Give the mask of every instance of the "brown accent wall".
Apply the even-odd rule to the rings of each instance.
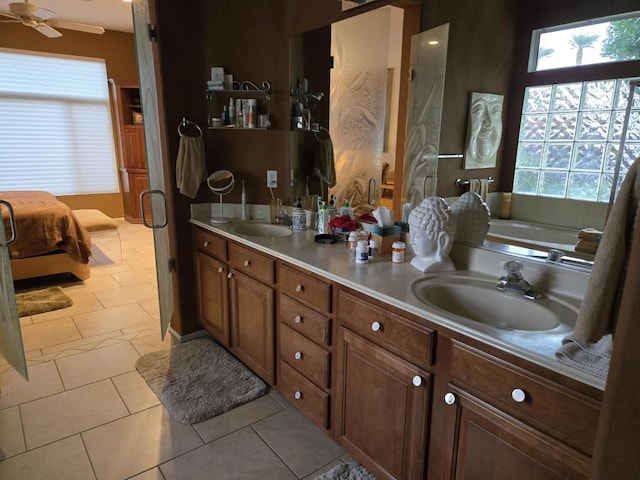
[[[137,69],[133,34],[121,32],[107,31],[102,35],[97,35],[67,30],[61,30],[64,36],[57,38],[48,38],[33,29],[17,24],[2,24],[0,35],[0,47],[24,50],[81,56],[105,59],[108,78],[137,78]],[[86,208],[94,208],[99,209],[109,216],[115,218],[123,216],[123,206],[121,192],[112,194],[105,194],[70,196],[62,196],[58,198],[73,209]]]

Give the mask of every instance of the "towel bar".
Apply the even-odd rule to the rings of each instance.
[[[471,184],[470,183],[470,179],[463,179],[459,178],[455,180],[455,185],[459,187],[459,186],[463,186]],[[494,183],[494,178],[490,176],[490,177],[487,178],[488,183]]]

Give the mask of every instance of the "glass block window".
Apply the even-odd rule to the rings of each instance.
[[[525,93],[518,145],[513,191],[516,193],[602,202],[608,202],[610,196],[629,92],[629,79],[606,80],[527,87]],[[640,156],[640,97],[635,95],[616,191],[633,161]]]

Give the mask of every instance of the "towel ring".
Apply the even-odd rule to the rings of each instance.
[[[202,136],[203,134],[202,130],[197,123],[191,121],[186,119],[186,117],[183,117],[182,122],[179,124],[178,129],[178,133],[181,137],[184,135],[190,136],[183,130],[192,125],[197,131],[197,135],[190,135],[193,136]]]

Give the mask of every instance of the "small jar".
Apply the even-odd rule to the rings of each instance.
[[[369,256],[370,258],[374,258],[380,255],[380,248],[378,245],[377,241],[373,239],[369,241]]]
[[[368,263],[369,259],[369,250],[368,245],[366,240],[359,240],[357,244],[356,253],[356,263]]]
[[[392,243],[392,263],[403,263],[405,255],[406,247],[405,243],[400,241]]]

